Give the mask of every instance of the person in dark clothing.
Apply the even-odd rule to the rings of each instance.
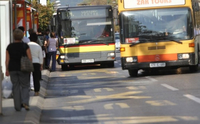
[[[35,96],[38,96],[39,95],[40,87],[41,71],[43,68],[43,62],[42,49],[40,45],[38,44],[37,43],[38,37],[37,39],[37,34],[35,33],[31,33],[30,36],[30,40],[32,41],[28,43],[29,46],[31,51],[33,66],[34,66],[33,79],[34,84]]]
[[[25,43],[22,40],[24,36],[23,32],[19,29],[15,29],[13,34],[14,36],[14,42],[8,45],[6,51],[6,63],[5,61],[6,67],[6,76],[10,76],[11,81],[13,85],[12,92],[13,92],[14,106],[16,110],[16,111],[20,111],[23,106],[26,110],[29,110],[29,101],[30,97],[29,93],[30,83],[30,72],[22,72],[20,68],[21,68],[21,64],[20,66],[21,61],[21,57],[25,54],[26,54],[28,58],[32,61],[31,52],[29,46]]]

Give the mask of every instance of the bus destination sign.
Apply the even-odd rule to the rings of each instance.
[[[93,10],[87,9],[89,10],[72,10],[69,12],[70,18],[74,19],[75,18],[82,18],[97,17],[104,17],[108,16],[108,12],[107,11],[109,10],[105,9],[97,9],[95,10],[91,9]]]
[[[150,7],[165,6],[170,6],[179,5],[183,5],[185,4],[185,0],[124,0],[124,8],[128,9],[131,8],[139,8]]]

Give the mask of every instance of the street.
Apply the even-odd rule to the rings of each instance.
[[[77,67],[67,71],[61,71],[60,65],[57,65],[57,71],[50,74],[49,82],[47,87],[47,91],[42,111],[40,124],[200,124],[200,85],[199,76],[200,70],[196,73],[190,73],[188,68],[182,68],[182,74],[177,74],[175,70],[161,71],[156,74],[151,74],[147,75],[140,71],[139,72],[139,76],[134,78],[130,78],[127,70],[121,70],[120,53],[117,53],[117,58],[114,68],[104,68],[97,66]]]

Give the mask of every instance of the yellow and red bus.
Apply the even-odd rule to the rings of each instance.
[[[167,68],[171,68],[188,67],[193,72],[198,70],[199,58],[199,52],[200,20],[200,10],[199,8],[200,0],[118,0],[118,6],[120,25],[120,40],[121,44],[120,48],[121,54],[122,69],[127,70],[132,77],[137,76],[139,68],[147,71],[156,70]]]
[[[111,6],[106,5],[104,6],[83,6],[71,7],[65,6],[67,7],[61,7],[57,9],[57,30],[59,41],[59,50],[60,54],[57,60],[61,66],[62,70],[66,70],[68,67],[76,65],[84,64],[88,64],[95,63],[110,67],[114,67],[115,55],[114,29],[113,16],[113,11]]]

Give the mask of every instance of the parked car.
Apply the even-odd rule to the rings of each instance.
[[[120,37],[119,33],[115,33],[115,43],[116,51],[119,52],[120,50]]]

